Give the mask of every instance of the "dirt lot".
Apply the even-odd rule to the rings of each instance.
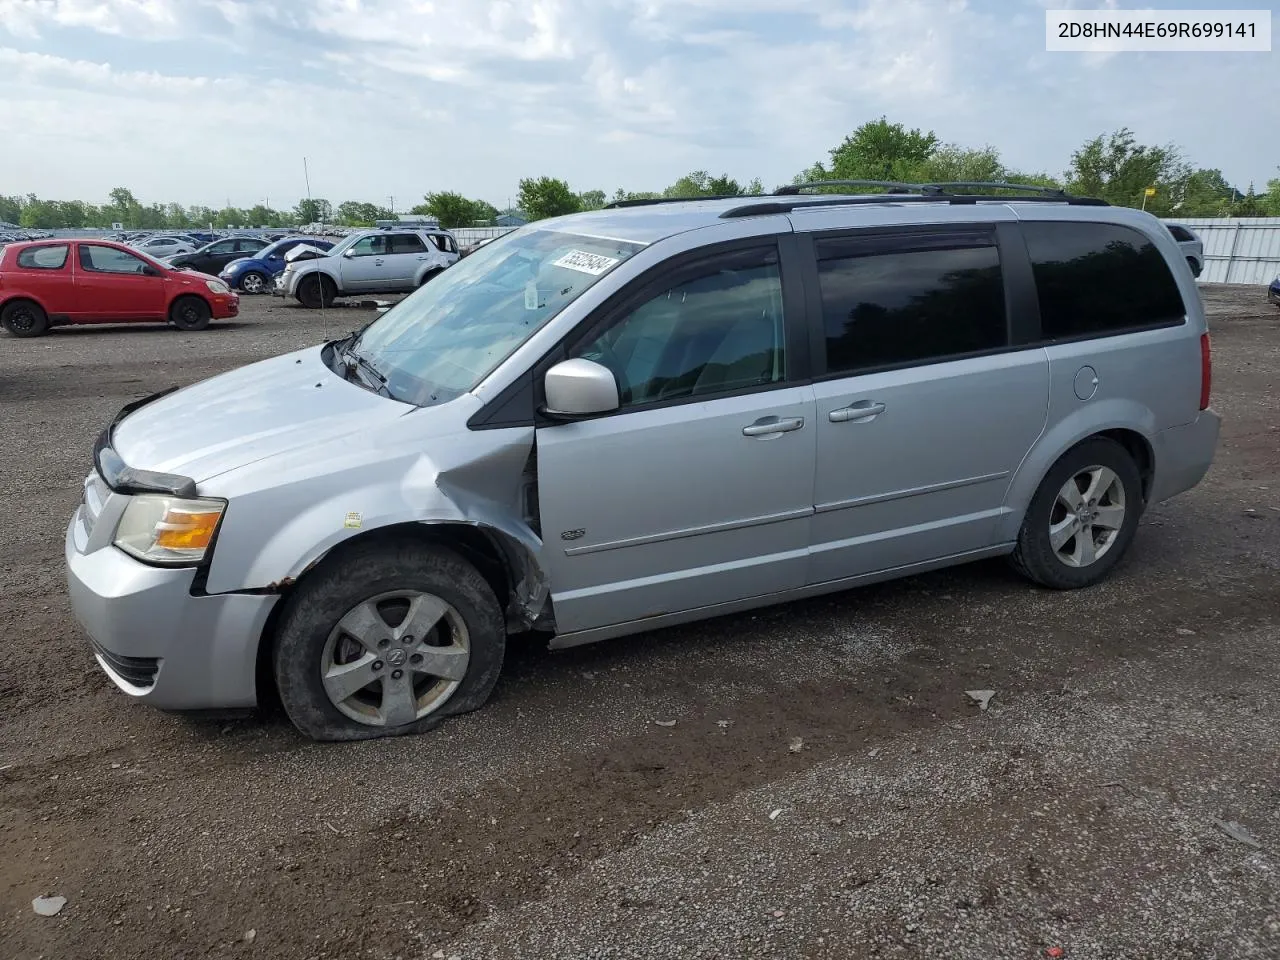
[[[60,550],[97,431],[125,401],[352,329],[368,315],[353,309],[316,314],[263,299],[247,300],[243,321],[190,335],[163,328],[67,329],[31,342],[0,338],[0,516],[0,958],[99,958],[930,957],[1031,958],[1060,945],[1068,958],[1280,957],[1280,316],[1256,288],[1205,288],[1215,337],[1215,406],[1226,417],[1220,456],[1205,485],[1146,514],[1131,556],[1105,586],[1069,596],[1032,589],[997,561],[557,655],[517,643],[491,706],[425,737],[350,745],[312,745],[277,715],[233,722],[183,719],[133,705],[99,673],[67,608]],[[36,917],[30,900],[45,893],[69,899],[56,918]],[[1240,822],[1261,848],[1230,838],[1214,820]],[[990,710],[981,713],[963,692],[994,688]]]

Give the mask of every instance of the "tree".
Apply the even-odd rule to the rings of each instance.
[[[0,195],[0,221],[15,224],[19,223],[23,204],[23,198],[17,195],[9,196]]]
[[[332,206],[328,200],[319,198],[304,198],[298,202],[293,212],[294,218],[300,224],[322,223],[333,219]]]
[[[589,190],[578,194],[579,205],[581,210],[595,210],[604,207],[607,201],[607,197],[603,190]]]
[[[663,192],[663,196],[669,198],[692,198],[718,196],[740,196],[748,193],[750,187],[755,187],[757,193],[762,192],[758,178],[745,188],[727,174],[716,177],[711,176],[708,172],[699,170],[680,178]]]
[[[519,181],[519,206],[531,221],[574,213],[580,211],[580,200],[565,181],[544,176],[539,178],[524,178]]]
[[[620,202],[630,200],[642,200],[657,199],[661,197],[661,194],[654,192],[633,192],[627,191],[622,188],[618,188],[611,199],[611,202]]]
[[[1155,187],[1155,196],[1146,199],[1145,209],[1159,216],[1168,216],[1175,204],[1185,193],[1191,169],[1172,145],[1155,147],[1138,144],[1131,130],[1123,128],[1108,135],[1098,135],[1072,154],[1071,165],[1066,175],[1067,189],[1076,194],[1101,198],[1114,205],[1142,206],[1146,188]]]
[[[821,179],[868,179],[914,181],[922,174],[926,161],[933,157],[939,146],[939,140],[932,131],[925,133],[918,129],[907,130],[902,124],[888,122],[883,116],[877,120],[862,124],[838,146],[830,150],[830,167],[820,161],[802,173],[796,182]]]
[[[366,202],[349,200],[340,203],[336,211],[338,220],[343,226],[370,227],[374,225],[375,221],[382,219],[394,219],[395,215],[390,209]]]
[[[433,217],[444,228],[449,229],[466,226],[477,220],[493,218],[486,215],[488,204],[471,200],[456,192],[443,191],[424,195],[424,202],[412,208],[411,213]]]

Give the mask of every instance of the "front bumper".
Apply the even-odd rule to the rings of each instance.
[[[213,319],[225,319],[237,317],[239,310],[239,296],[233,292],[228,294],[214,294],[211,298],[211,311]]]
[[[230,594],[210,596],[192,594],[194,568],[161,568],[143,564],[108,543],[123,505],[126,495],[110,494],[92,530],[86,523],[84,505],[76,511],[66,532],[64,552],[71,605],[77,621],[90,637],[98,664],[121,690],[140,701],[168,710],[197,710],[253,707],[257,702],[256,671],[258,644],[277,596]]]

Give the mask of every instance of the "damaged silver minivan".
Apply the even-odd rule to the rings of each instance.
[[[130,404],[105,430],[64,546],[72,605],[102,668],[129,695],[167,710],[252,707],[270,682],[300,730],[323,740],[418,732],[485,702],[498,678],[509,632],[543,630],[566,647],[1002,554],[1039,584],[1062,589],[1092,585],[1121,561],[1145,507],[1196,485],[1211,465],[1220,422],[1209,406],[1209,341],[1198,291],[1172,236],[1150,215],[1051,192],[978,197],[959,186],[914,185],[909,193],[776,196],[631,204],[532,224],[486,245],[354,334]]]

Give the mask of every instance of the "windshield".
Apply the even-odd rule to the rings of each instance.
[[[282,248],[297,244],[298,240],[286,238],[268,244],[256,253],[244,252],[245,257],[266,258],[273,254],[283,254]]]
[[[352,347],[386,378],[386,387],[396,399],[419,405],[441,404],[470,390],[526,340],[607,273],[644,247],[640,244],[544,230],[518,230],[488,244],[454,265],[368,326]]]
[[[339,255],[366,234],[356,233],[347,236],[332,247],[327,253],[331,255]]]

